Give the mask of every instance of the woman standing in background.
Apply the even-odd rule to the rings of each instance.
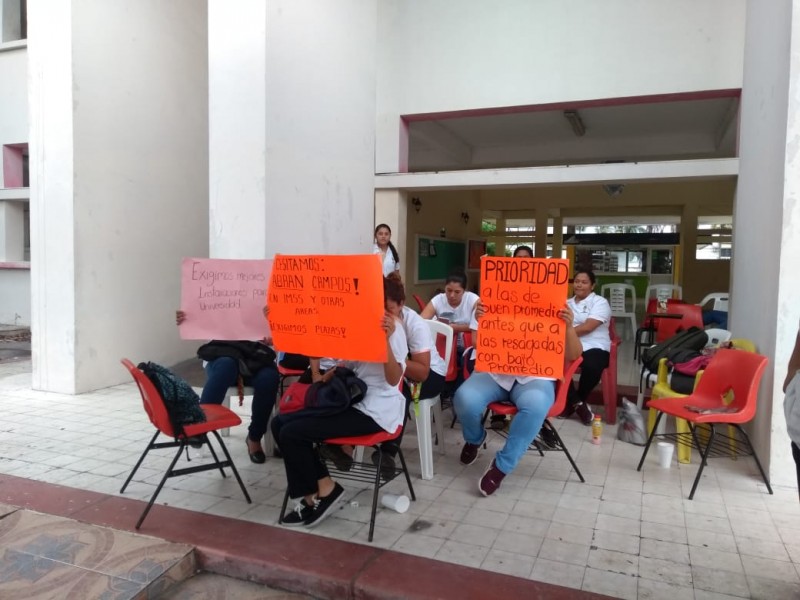
[[[391,240],[391,228],[386,224],[379,224],[374,230],[375,244],[372,253],[381,255],[381,261],[383,274],[384,278],[394,272],[399,270],[399,256],[397,251]]]

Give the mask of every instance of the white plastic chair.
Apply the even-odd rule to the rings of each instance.
[[[646,292],[644,300],[645,302],[645,308],[652,296],[660,300],[663,299],[665,300],[671,298],[682,299],[682,287],[678,285],[666,284],[656,284],[654,285],[650,285],[646,288]]]
[[[702,301],[698,305],[702,307],[713,300],[712,310],[728,312],[729,293],[710,293],[704,297]]]
[[[708,341],[705,347],[719,346],[720,343],[729,341],[732,337],[732,333],[726,329],[712,328],[704,330],[708,337]]]
[[[410,409],[414,414],[416,425],[420,458],[421,476],[425,481],[433,478],[433,458],[432,415],[435,421],[440,453],[445,454],[443,420],[441,408],[440,395],[432,398],[420,399],[418,403],[419,415],[417,416],[412,402]],[[445,356],[443,357],[445,364],[450,364],[451,356],[453,349],[454,336],[452,327],[439,321],[427,320],[432,336],[435,347],[438,334],[445,336]]]
[[[637,321],[635,311],[637,302],[635,286],[628,284],[613,283],[615,284],[606,284],[601,287],[601,295],[607,298],[611,307],[612,315],[618,324],[622,320],[629,319],[630,326],[629,331],[625,333],[632,338],[637,328]],[[629,294],[631,298],[630,309],[627,304]]]
[[[234,386],[227,389],[222,405],[230,409],[232,405],[237,406],[239,394],[238,387]],[[247,396],[252,397],[254,393],[254,388],[245,386],[243,389],[243,396]],[[221,435],[227,437],[231,434],[229,428],[224,429],[220,430]]]

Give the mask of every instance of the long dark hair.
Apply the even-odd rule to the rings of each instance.
[[[396,264],[399,264],[399,256],[397,251],[391,240],[388,242],[388,246],[392,254],[394,260]],[[383,223],[378,225],[377,225],[374,232],[375,237],[381,228],[386,228],[389,232],[391,236],[392,230],[387,224]]]
[[[399,304],[404,304],[406,298],[404,286],[401,277],[396,271],[384,277],[384,301],[391,300]]]

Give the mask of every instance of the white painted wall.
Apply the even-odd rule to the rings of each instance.
[[[284,0],[267,3],[266,68],[266,212],[264,225],[267,232],[266,253],[370,253],[373,241],[376,59],[376,0],[309,0],[302,2]]]
[[[210,256],[216,258],[265,258],[267,238],[271,228],[263,226],[267,222],[266,199],[266,91],[265,87],[266,51],[266,3],[262,0],[240,0],[234,4],[226,0],[208,0],[209,88],[209,205],[210,218],[209,245]]]
[[[7,324],[23,326],[30,326],[31,322],[30,300],[31,296],[31,285],[30,270],[21,268],[9,269],[0,269],[0,324]]]
[[[741,87],[744,34],[745,0],[710,0],[700,3],[688,0],[657,3],[632,0],[579,0],[567,3],[560,0],[509,0],[499,5],[476,0],[454,3],[447,0],[386,0],[379,3],[376,173],[398,171],[400,138],[399,116],[407,114],[548,103]]]
[[[34,275],[34,387],[76,394],[129,379],[118,362],[121,357],[170,363],[190,355],[195,345],[178,341],[173,312],[179,301],[181,257],[208,253],[207,9],[205,3],[183,0],[173,2],[106,0],[99,2],[76,1],[65,8],[59,1],[36,3],[31,19],[32,111],[35,150],[31,158],[33,176],[32,223],[32,257],[38,276]],[[47,192],[54,178],[54,195]]]
[[[781,387],[800,319],[797,299],[800,295],[800,281],[796,273],[800,244],[797,229],[800,222],[800,208],[796,202],[800,188],[800,168],[796,159],[800,129],[794,114],[800,105],[799,67],[797,37],[800,23],[790,0],[751,0],[748,4],[740,135],[740,172],[734,210],[734,224],[730,326],[737,336],[751,339],[770,361],[760,389],[758,411],[751,428],[757,452],[768,465],[773,483],[797,485],[783,416]]]

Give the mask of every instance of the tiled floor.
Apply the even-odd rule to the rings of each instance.
[[[707,468],[694,501],[686,500],[697,464],[659,468],[653,452],[641,473],[635,470],[642,449],[615,440],[615,426],[606,426],[601,446],[590,444],[589,430],[573,420],[555,422],[587,480],[581,484],[562,454],[528,455],[495,496],[484,498],[477,493],[477,480],[502,440],[490,434],[489,449],[469,468],[458,463],[461,440],[459,428],[446,432],[446,456],[435,455],[435,479],[413,481],[418,498],[406,515],[380,510],[373,544],[380,547],[623,598],[800,598],[800,507],[795,489],[775,487],[775,496],[768,495],[751,459],[713,459]],[[114,495],[152,434],[133,383],[73,397],[30,390],[30,363],[0,364],[0,472]],[[170,480],[159,498],[159,503],[272,525],[276,522],[285,484],[282,461],[271,459],[264,465],[250,464],[245,450],[243,426],[231,433],[228,444],[255,502],[248,506],[234,480],[207,472]],[[315,530],[315,534],[366,544],[370,494],[347,483],[348,500],[339,512]],[[123,496],[147,500],[167,463],[166,457],[151,456]],[[413,474],[420,472],[413,426],[403,443]],[[404,492],[404,483],[395,480],[386,491]],[[248,405],[239,410],[247,420]]]
[[[0,506],[0,578],[0,597],[45,600],[53,598],[88,598],[127,599],[137,597],[156,597],[175,583],[191,576],[195,566],[192,548],[186,545],[169,543],[162,540],[85,524],[69,519]]]

